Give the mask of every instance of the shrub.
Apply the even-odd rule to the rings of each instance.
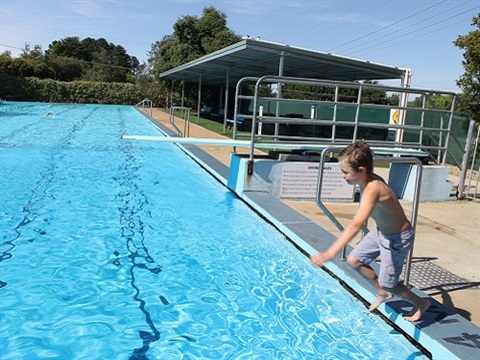
[[[12,101],[51,102],[82,103],[116,104],[127,105],[134,105],[146,97],[136,85],[129,83],[117,83],[95,82],[80,81],[66,82],[57,81],[50,79],[41,79],[34,77],[25,77],[0,74],[0,98]]]

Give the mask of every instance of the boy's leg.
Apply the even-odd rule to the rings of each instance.
[[[372,283],[376,289],[377,297],[373,303],[369,307],[369,311],[372,311],[378,308],[379,305],[385,301],[393,297],[391,293],[382,288],[378,282],[378,278],[374,270],[369,266],[364,264],[359,261],[353,256],[349,255],[347,258],[347,263],[354,269],[358,272],[366,279]]]
[[[389,299],[394,295],[412,304],[413,306],[413,310],[404,316],[405,320],[414,322],[419,320],[430,306],[430,302],[428,300],[421,298],[416,295],[402,283],[398,283],[396,287],[392,288],[383,288],[378,282],[378,278],[374,270],[369,266],[364,265],[359,261],[350,255],[346,261],[365,278],[371,282],[375,287],[377,291],[377,297],[374,302],[370,305],[369,310],[370,311],[377,309],[380,304]]]
[[[347,262],[351,266],[375,286],[377,295],[377,297],[374,302],[370,305],[369,310],[372,311],[376,309],[381,303],[393,297],[392,295],[382,288],[379,284],[377,275],[373,269],[368,265],[376,259],[380,254],[380,238],[381,234],[376,226],[374,226],[355,247],[347,258]]]
[[[430,305],[429,301],[420,297],[416,295],[406,286],[402,283],[399,283],[396,287],[392,288],[388,288],[387,290],[396,296],[412,304],[414,309],[410,312],[404,316],[405,320],[412,322],[418,321],[428,309]]]
[[[412,311],[403,317],[408,321],[418,321],[425,312],[429,308],[430,304],[428,300],[421,298],[414,294],[409,288],[399,281],[399,277],[403,269],[404,263],[413,244],[414,238],[414,232],[411,227],[401,233],[392,235],[382,235],[380,250],[381,263],[379,275],[379,282],[384,289],[413,305]]]

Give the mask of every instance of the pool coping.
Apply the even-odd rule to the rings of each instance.
[[[478,358],[480,353],[480,328],[450,309],[416,288],[412,286],[412,291],[421,297],[426,298],[430,301],[431,305],[420,321],[413,323],[404,320],[402,314],[407,313],[411,308],[408,304],[396,299],[381,304],[377,310],[382,316],[427,351],[433,359],[469,359]],[[281,232],[301,251],[306,255],[327,249],[336,237],[321,227],[283,203],[265,191],[247,191],[236,195],[272,224]],[[324,265],[324,269],[341,282],[366,303],[371,303],[375,298],[375,289],[369,283],[342,260],[337,258]],[[227,187],[229,172],[229,167],[222,163],[200,148],[191,144],[175,144],[220,182]],[[150,118],[153,125],[168,136],[177,136],[172,130]],[[378,264],[373,264],[374,269],[378,270]],[[348,245],[347,253],[353,248]]]

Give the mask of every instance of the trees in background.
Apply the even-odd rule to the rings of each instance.
[[[480,121],[480,13],[474,17],[471,24],[477,28],[464,36],[460,36],[454,41],[454,45],[465,51],[463,55],[464,59],[462,62],[465,72],[457,81],[457,85],[462,89],[462,99],[466,104],[474,118],[478,121]]]
[[[0,74],[27,77],[36,77],[42,79],[50,79],[67,82],[78,81],[135,83],[145,95],[159,105],[164,103],[169,87],[158,79],[160,73],[230,45],[240,40],[240,37],[227,27],[226,14],[218,11],[213,7],[205,7],[201,17],[191,16],[186,16],[179,18],[173,27],[173,34],[164,36],[162,40],[153,44],[149,53],[148,64],[140,64],[137,58],[128,54],[122,46],[110,43],[103,38],[97,39],[89,38],[81,39],[75,36],[53,41],[45,52],[38,45],[31,47],[28,43],[18,58],[12,58],[8,51],[0,55]],[[195,91],[187,86],[186,92],[187,96]]]
[[[148,61],[153,75],[157,76],[161,73],[218,50],[237,42],[242,39],[227,27],[227,18],[226,14],[217,10],[213,7],[205,7],[201,17],[191,16],[184,16],[178,19],[173,26],[174,31],[173,34],[164,36],[162,40],[154,43],[151,48]]]
[[[24,77],[36,77],[42,79],[52,79],[65,82],[78,81],[135,83],[145,95],[159,105],[164,103],[170,86],[159,80],[159,74],[163,72],[230,45],[239,41],[240,37],[227,27],[227,16],[213,7],[205,7],[201,17],[191,16],[184,16],[178,19],[173,26],[173,34],[164,36],[162,40],[152,44],[147,64],[140,64],[136,57],[128,55],[125,49],[121,46],[110,43],[103,38],[97,39],[89,38],[81,39],[75,36],[53,41],[44,52],[39,45],[31,47],[28,43],[18,58],[12,58],[8,51],[0,55],[0,74],[4,74]],[[196,99],[195,90],[187,85],[186,90],[187,102],[195,101],[187,99]],[[207,100],[209,92],[207,88],[204,93]]]
[[[26,77],[32,76],[44,79],[48,78],[61,81],[72,81],[76,80],[106,82],[134,83],[139,63],[137,58],[129,55],[122,46],[109,43],[104,38],[96,39],[88,38],[81,40],[77,37],[68,37],[61,40],[57,40],[51,43],[45,53],[39,45],[31,46],[27,44],[18,58],[12,58],[9,53],[3,53],[0,57],[0,73]]]
[[[18,58],[12,58],[8,51],[0,55],[0,74],[45,79],[51,79],[68,82],[77,80],[99,82],[115,82],[136,84],[144,95],[159,105],[164,103],[170,86],[158,78],[161,73],[226,47],[241,40],[227,25],[227,15],[211,6],[204,8],[201,16],[182,16],[173,24],[173,33],[165,36],[150,47],[148,63],[140,64],[137,58],[128,54],[122,46],[113,44],[103,38],[97,39],[89,38],[81,39],[75,36],[53,41],[45,52],[39,45],[31,46],[27,44]],[[455,46],[465,50],[463,64],[465,72],[457,81],[457,85],[463,90],[462,99],[476,119],[480,118],[480,15],[473,17],[472,24],[476,29],[454,41]],[[388,97],[382,92],[372,90],[368,97],[376,98],[375,103],[384,103],[393,104],[398,103],[398,99]],[[197,97],[196,88],[186,85],[186,106],[192,106]],[[206,86],[203,92],[203,99],[212,104],[218,100],[213,91]],[[438,98],[434,101],[443,109],[451,99]],[[304,91],[307,89],[291,87],[290,91]],[[346,93],[342,96],[356,96],[355,92],[350,95]]]
[[[173,34],[164,36],[163,39],[152,44],[150,52],[148,62],[150,74],[160,85],[167,95],[169,85],[165,82],[159,80],[159,75],[166,71],[216,51],[240,41],[242,38],[227,27],[227,17],[225,13],[221,12],[211,6],[203,8],[202,17],[192,16],[184,16],[178,19],[173,26]],[[196,88],[186,83],[185,94],[187,105],[193,105],[197,99]],[[214,103],[218,101],[217,97],[206,85],[203,90],[203,99],[209,103]]]
[[[45,58],[47,63],[51,62],[56,65],[58,74],[66,74],[67,78],[76,74],[73,72],[65,72],[64,65],[71,65],[76,60],[77,73],[81,68],[80,78],[75,78],[78,80],[108,82],[134,82],[134,77],[140,64],[136,57],[128,55],[126,51],[122,46],[113,44],[108,42],[103,38],[98,39],[88,38],[81,40],[77,37],[68,37],[64,39],[52,42],[49,47],[45,52]],[[58,79],[68,81],[74,79]]]
[[[97,39],[88,38],[81,40],[77,37],[70,37],[51,43],[45,54],[39,44],[32,47],[27,44],[18,58],[12,58],[10,53],[4,53],[0,55],[0,73],[2,85],[0,89],[0,98],[4,99],[22,101],[37,101],[58,102],[135,104],[142,100],[142,93],[136,83],[135,75],[140,64],[136,58],[128,55],[123,47],[109,43],[104,38]]]
[[[0,55],[0,74],[6,74],[25,77],[35,77],[43,79],[48,78],[54,78],[54,73],[53,69],[49,67],[44,60],[43,51],[39,45],[35,45],[32,49],[29,44],[27,44],[18,58],[12,58],[10,52],[5,52]]]

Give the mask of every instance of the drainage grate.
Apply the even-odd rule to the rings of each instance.
[[[479,283],[473,283],[446,270],[432,262],[430,258],[414,258],[412,263],[410,275],[410,283],[420,290],[428,293],[440,291],[450,291],[457,290],[468,287],[479,287]]]

